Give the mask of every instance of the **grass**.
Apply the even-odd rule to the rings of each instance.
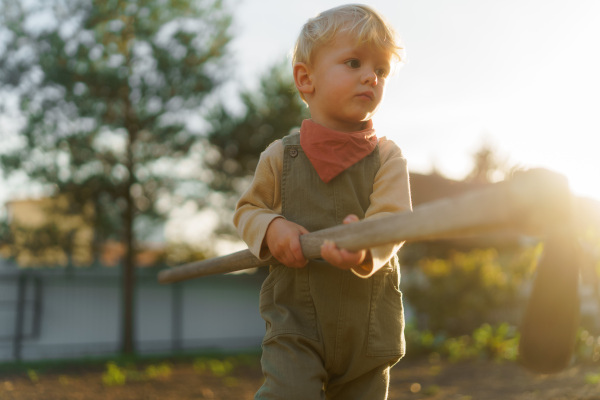
[[[207,365],[210,371],[225,371],[228,365],[249,365],[258,362],[260,355],[260,349],[248,349],[240,352],[217,351],[189,352],[178,354],[136,355],[114,355],[99,357],[89,357],[78,359],[59,359],[0,363],[0,375],[4,376],[15,375],[26,375],[33,381],[39,379],[40,375],[47,373],[62,373],[77,370],[103,371],[118,380],[118,371],[142,369],[147,376],[154,376],[166,373],[166,365],[173,363],[187,362],[200,365]]]

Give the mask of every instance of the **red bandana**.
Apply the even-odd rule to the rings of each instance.
[[[326,183],[330,182],[334,178],[349,167],[353,165],[367,156],[374,150],[377,144],[377,139],[373,125],[371,120],[367,121],[365,130],[347,133],[333,130],[322,126],[309,119],[302,121],[300,132],[300,143],[302,148],[321,179]]]

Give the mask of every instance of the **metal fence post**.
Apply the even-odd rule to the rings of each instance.
[[[181,284],[177,283],[172,286],[172,298],[171,302],[172,310],[171,314],[172,318],[171,322],[172,344],[172,349],[175,353],[182,349],[182,337],[183,329],[182,325],[183,321],[182,316],[182,306],[183,308],[182,294],[183,288]]]
[[[15,332],[13,340],[13,358],[17,361],[21,361],[22,346],[25,305],[25,297],[26,293],[27,277],[25,273],[21,272],[18,278],[17,300],[16,304],[15,327]]]

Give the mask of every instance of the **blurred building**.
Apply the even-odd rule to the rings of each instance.
[[[7,202],[8,221],[12,238],[11,243],[0,245],[0,257],[13,258],[20,267],[45,267],[68,266],[83,267],[97,264],[107,267],[116,267],[121,261],[125,253],[125,245],[112,239],[101,243],[96,242],[93,225],[94,213],[93,205],[89,204],[74,211],[67,197],[19,200]],[[164,244],[146,244],[136,255],[137,266],[142,267],[153,266],[164,259]]]
[[[24,200],[12,201],[7,203],[8,218],[12,240],[10,244],[10,249],[4,248],[3,253],[10,252],[17,264],[23,267],[38,266],[64,266],[71,264],[79,266],[92,264],[93,258],[93,251],[94,231],[91,223],[94,214],[94,210],[91,204],[86,205],[77,212],[72,212],[70,203],[66,195],[54,198],[45,198],[33,200]]]
[[[453,197],[464,193],[467,191],[489,185],[489,183],[480,183],[451,180],[435,172],[430,174],[410,173],[411,198],[412,198],[413,207],[425,203],[447,197]]]

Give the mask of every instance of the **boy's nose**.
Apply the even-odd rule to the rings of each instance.
[[[364,75],[363,76],[363,84],[366,84],[374,86],[377,85],[377,73],[376,75],[375,71],[366,71]]]

